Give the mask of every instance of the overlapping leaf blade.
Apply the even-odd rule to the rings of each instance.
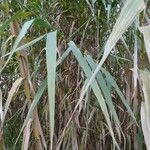
[[[56,32],[52,32],[47,34],[46,47],[46,54],[47,70],[47,75],[48,73],[47,77],[48,91],[49,107],[50,121],[50,128],[51,144],[50,149],[52,150],[53,148],[53,141],[54,129],[54,125],[55,119],[54,121],[55,113],[55,86],[56,70],[56,53],[57,45]]]
[[[91,84],[92,89],[97,99],[102,110],[108,125],[108,128],[112,137],[114,143],[118,148],[119,150],[119,147],[114,136],[114,134],[111,123],[110,118],[106,104],[101,92],[101,91],[95,79]],[[80,66],[83,70],[85,73],[87,77],[87,78],[91,78],[90,77],[92,74],[92,72],[88,64],[85,59],[82,55],[80,51],[72,41],[70,43],[69,41],[69,46],[71,49],[73,53],[78,61]],[[82,100],[81,98],[80,100]]]
[[[100,69],[107,58],[111,51],[114,47],[118,41],[122,36],[122,35],[128,28],[133,22],[135,19],[139,14],[145,7],[145,5],[144,0],[127,0],[125,3],[124,7],[123,7],[118,19],[117,20],[115,25],[108,39],[104,48],[104,52],[103,56],[94,72],[89,81],[86,87],[85,88],[84,92],[82,93],[82,97],[86,92],[89,86],[91,85],[92,81],[95,77],[97,73]]]

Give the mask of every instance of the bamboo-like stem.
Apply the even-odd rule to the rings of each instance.
[[[21,75],[24,79],[24,82],[23,80],[25,94],[28,102],[29,107],[32,101],[32,99],[35,95],[35,91],[34,91],[30,76],[29,66],[27,54],[26,50],[25,49],[19,52],[17,52],[18,59],[20,63],[19,62],[20,66],[20,69]],[[36,150],[42,150],[43,148],[42,149],[42,144],[40,139],[41,129],[40,121],[39,120],[37,108],[36,107],[33,113],[33,122],[32,124],[34,137],[36,145]],[[16,20],[11,23],[11,33],[16,37],[18,36],[20,29],[19,24]],[[19,45],[21,45],[25,42],[22,40]]]

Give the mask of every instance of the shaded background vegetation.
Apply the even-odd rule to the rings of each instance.
[[[61,57],[68,47],[67,43],[73,40],[84,56],[91,56],[95,65],[102,57],[105,43],[109,36],[124,4],[124,1],[118,0],[97,0],[93,1],[83,0],[56,0],[52,1],[44,0],[3,0],[0,4],[0,57],[0,68],[2,68],[7,59],[2,56],[10,52],[15,42],[16,36],[13,32],[18,27],[11,25],[14,23],[18,24],[21,28],[24,23],[32,19],[36,19],[23,39],[23,43],[27,43],[35,39],[44,34],[57,30],[57,59]],[[54,148],[66,150],[75,149],[85,149],[89,150],[102,149],[113,149],[113,143],[108,126],[100,106],[94,93],[89,89],[81,106],[81,111],[76,111],[64,134],[61,142],[59,141],[63,131],[79,99],[82,87],[85,82],[86,76],[75,57],[71,52],[57,68],[56,73],[55,125],[53,150]],[[143,96],[139,84],[134,88],[133,68],[134,62],[133,63],[135,36],[136,34],[138,41],[138,64],[139,69],[149,68],[149,65],[145,49],[143,37],[140,32],[133,23],[126,31],[123,35],[122,40],[119,40],[117,44],[110,54],[103,66],[111,75],[113,81],[117,83],[120,91],[125,98],[135,115],[136,121],[133,118],[124,105],[121,97],[117,95],[117,90],[108,82],[106,74],[102,73],[108,92],[111,96],[112,101],[120,122],[121,132],[120,136],[115,120],[112,115],[111,108],[107,105],[115,137],[121,149],[145,149],[144,139],[141,127],[140,114],[140,106]],[[19,89],[14,94],[9,107],[3,128],[3,133],[0,138],[4,140],[3,144],[8,149],[12,149],[21,129],[29,109],[31,103],[27,99],[25,86],[22,84]],[[37,91],[41,83],[47,77],[47,69],[45,48],[46,42],[44,37],[42,40],[29,47],[25,50],[28,58],[28,67],[30,72],[30,76],[34,90]],[[14,53],[9,62],[0,75],[0,86],[2,94],[3,105],[4,107],[10,90],[14,82],[21,76],[20,61],[20,54]],[[46,89],[37,105],[37,110],[45,141],[48,149],[50,145],[50,132],[48,94]],[[149,24],[149,2],[146,2],[147,9],[139,15],[139,25],[145,25]],[[38,140],[34,137],[34,124],[30,128],[31,137],[30,135],[29,149],[35,149]],[[24,139],[22,134],[16,145],[15,149],[20,149]],[[43,142],[40,137],[42,148],[44,149]],[[32,100],[34,96],[31,91],[30,95]],[[106,98],[107,92],[102,94]],[[38,145],[36,149],[41,149]]]

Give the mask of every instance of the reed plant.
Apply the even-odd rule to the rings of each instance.
[[[0,121],[0,150],[8,149],[21,150],[42,150],[46,149],[55,150],[107,150],[116,149],[125,150],[150,149],[148,141],[150,136],[149,92],[150,76],[149,70],[150,56],[150,9],[150,2],[145,0],[82,0],[78,1],[64,0],[2,0],[0,3]]]

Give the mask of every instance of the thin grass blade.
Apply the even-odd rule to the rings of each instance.
[[[8,63],[12,56],[15,50],[18,46],[20,42],[27,32],[29,28],[32,24],[34,22],[34,18],[33,20],[27,21],[23,26],[18,36],[19,37],[17,37],[12,49],[11,53],[8,58],[2,69],[0,70],[0,74],[1,73]]]
[[[103,68],[101,68],[101,70],[105,75],[108,83],[110,83],[113,88],[114,86],[114,88],[121,100],[124,105],[128,111],[128,112],[134,120],[136,123],[136,119],[134,114],[130,107],[128,102],[125,98],[122,92],[121,91],[121,90],[114,79],[110,73]]]
[[[109,89],[106,84],[106,82],[101,72],[99,71],[96,77],[97,81],[100,86],[102,92],[104,96],[110,112],[111,112],[113,118],[115,122],[116,126],[118,129],[118,131],[121,130],[121,125],[116,111],[114,105],[112,101],[111,95],[111,91]],[[87,58],[87,60],[93,71],[94,70],[96,70],[94,69],[98,66],[97,65],[94,61],[91,56],[88,55]],[[120,132],[118,132],[119,138],[120,136]]]
[[[20,136],[23,131],[23,130],[27,124],[29,120],[30,119],[33,112],[33,111],[37,105],[41,97],[47,86],[47,78],[43,80],[38,89],[36,93],[32,103],[31,104],[30,109],[29,107],[28,113],[23,124],[21,129],[16,140],[16,141],[14,145],[14,150],[15,150],[15,147],[17,143],[19,138],[20,138]]]
[[[18,51],[20,51],[29,47],[35,44],[44,38],[46,35],[43,35],[39,37],[21,46],[13,50],[15,51],[11,52],[10,52],[2,56],[2,58],[13,54]]]
[[[58,60],[57,62],[57,66],[63,62],[69,54],[69,53],[72,51],[68,48],[62,55]]]

